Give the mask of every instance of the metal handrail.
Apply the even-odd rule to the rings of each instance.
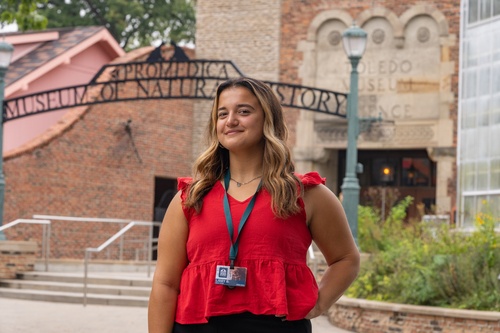
[[[43,224],[42,231],[42,247],[41,252],[44,257],[45,265],[45,271],[48,272],[48,261],[50,254],[50,246],[51,224],[51,220],[21,219],[17,219],[0,227],[0,232],[4,230],[14,226],[21,223],[32,224]]]
[[[97,253],[103,250],[114,242],[118,238],[120,237],[133,227],[136,226],[149,226],[148,256],[147,272],[147,276],[150,277],[151,272],[152,254],[153,226],[161,226],[160,222],[133,221],[131,220],[128,224],[115,234],[98,247],[96,248],[86,248],[85,253],[84,265],[83,298],[83,303],[85,307],[87,304],[88,274],[88,263],[90,259],[90,255],[93,251]]]
[[[119,223],[123,225],[132,221],[132,220],[128,219],[106,218],[79,217],[66,216],[48,215],[42,215],[36,214],[32,216],[35,219],[44,219],[64,221],[83,222],[92,222],[115,223]],[[119,255],[119,259],[122,260],[123,258],[123,254],[124,240],[120,238]]]
[[[90,222],[95,222],[116,223],[128,223],[132,221],[130,219],[126,219],[104,218],[100,218],[78,217],[63,216],[45,215],[33,215],[34,220],[35,219],[43,219],[58,220],[69,221]]]

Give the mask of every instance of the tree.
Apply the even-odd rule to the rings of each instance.
[[[105,26],[124,49],[129,50],[137,47],[149,45],[154,41],[159,40],[166,42],[171,41],[178,43],[194,43],[195,21],[195,8],[196,0],[0,0],[0,25],[17,23],[19,30],[23,31],[30,30],[42,30],[46,28],[54,28],[84,26],[96,25]]]
[[[0,0],[0,25],[16,23],[20,31],[33,30],[40,30],[45,28],[48,22],[46,17],[37,11],[37,4],[42,4],[48,0]]]
[[[97,25],[105,26],[124,49],[129,50],[140,46],[151,45],[152,41],[159,40],[166,42],[171,41],[185,43],[194,42],[195,20],[195,0],[47,0],[43,2],[39,1],[39,12],[48,18],[48,28]]]

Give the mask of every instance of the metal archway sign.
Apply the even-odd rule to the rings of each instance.
[[[104,65],[101,69],[88,84],[71,86],[36,93],[5,100],[3,106],[3,122],[52,111],[96,104],[129,101],[155,99],[213,99],[218,85],[228,79],[245,75],[230,61],[204,60],[170,61],[151,61]],[[275,92],[284,107],[288,107],[322,113],[346,118],[347,94],[306,86],[276,82],[266,81]]]

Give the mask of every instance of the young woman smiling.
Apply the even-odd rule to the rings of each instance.
[[[179,191],[166,212],[159,238],[158,258],[149,305],[149,333],[177,332],[249,332],[311,332],[310,320],[326,311],[337,300],[356,277],[359,267],[359,254],[349,228],[342,206],[336,196],[324,185],[325,181],[317,172],[310,172],[303,175],[295,173],[290,151],[286,144],[288,134],[281,106],[273,91],[263,82],[249,78],[227,80],[218,87],[208,127],[208,147],[194,163],[194,178],[179,178]],[[318,285],[306,262],[307,250],[313,240],[326,258],[328,267]]]

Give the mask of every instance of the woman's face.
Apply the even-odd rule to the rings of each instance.
[[[242,87],[233,87],[225,89],[220,95],[217,111],[217,136],[220,143],[231,152],[248,151],[254,150],[263,146],[263,140],[264,112],[256,96],[246,88]]]

